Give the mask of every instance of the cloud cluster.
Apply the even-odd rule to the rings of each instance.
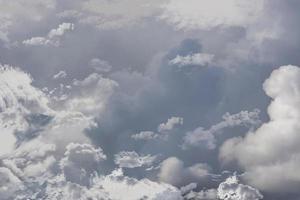
[[[195,146],[204,145],[209,149],[215,149],[216,147],[216,142],[218,135],[222,133],[223,129],[230,128],[230,127],[245,126],[250,128],[250,129],[255,127],[259,125],[260,124],[259,115],[259,110],[256,109],[250,112],[248,111],[242,111],[240,112],[235,114],[231,114],[227,113],[222,117],[223,119],[224,120],[212,126],[208,129],[206,131],[203,127],[199,127],[192,131],[185,134],[184,139],[183,137],[184,142],[182,147],[185,149],[189,147]]]
[[[156,183],[146,179],[140,180],[124,176],[120,169],[107,175],[98,174],[101,170],[101,163],[105,161],[107,157],[100,147],[94,147],[84,134],[84,130],[90,127],[93,120],[89,116],[74,110],[55,111],[49,108],[47,95],[38,89],[31,85],[32,81],[29,75],[20,70],[5,66],[1,68],[1,86],[4,92],[1,97],[1,116],[2,120],[1,129],[12,128],[7,132],[1,132],[1,136],[5,142],[8,142],[5,134],[10,134],[14,137],[16,137],[14,142],[6,153],[2,155],[0,171],[1,180],[0,185],[0,190],[1,198],[5,199],[25,199],[29,198],[38,199],[80,199],[85,200],[90,198],[95,199],[139,199],[143,198],[156,199],[182,199],[180,191],[171,185]],[[47,111],[52,114],[52,118],[47,122],[40,124],[41,128],[37,132],[35,136],[19,139],[16,134],[18,132],[23,133],[29,130],[29,126],[18,127],[10,121],[14,121],[19,118],[28,123],[26,116],[35,113],[46,115]],[[142,157],[134,152],[121,152],[116,158],[117,163],[122,167],[133,167],[145,165],[149,165],[154,161],[155,157],[149,155]],[[86,86],[90,84],[90,79],[86,79],[82,81],[77,81],[77,86]],[[10,116],[8,112],[13,109],[14,116]],[[127,196],[123,195],[122,191],[126,191]]]
[[[264,82],[264,89],[266,93],[272,100],[268,108],[268,112],[270,120],[260,126],[256,131],[248,133],[244,138],[238,137],[230,139],[223,144],[220,154],[220,157],[223,161],[228,162],[235,160],[246,170],[245,179],[250,183],[260,189],[274,192],[291,191],[296,191],[299,184],[298,170],[297,167],[299,163],[299,138],[298,140],[299,127],[300,83],[300,67],[290,66],[283,66],[278,69],[273,71],[269,78]]]
[[[299,200],[299,137],[299,68],[300,60],[298,55],[300,43],[299,14],[300,2],[292,0],[229,0],[225,1],[209,0],[154,0],[150,2],[145,0],[67,0],[63,1],[49,0],[0,0],[0,62],[20,67],[0,66],[0,199],[83,199],[199,199],[261,199],[263,194],[265,200]],[[243,175],[224,180],[235,171]]]

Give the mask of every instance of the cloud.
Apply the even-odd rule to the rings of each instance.
[[[184,167],[184,162],[175,157],[169,157],[161,163],[161,166],[160,171],[158,176],[160,181],[161,181],[174,185],[179,186],[185,184],[187,183],[185,182],[198,181],[205,180],[208,176],[210,172],[210,167],[206,164],[201,163],[197,163],[189,167]]]
[[[17,190],[18,187],[22,187],[22,181],[20,180],[15,176],[13,174],[10,170],[6,168],[0,167],[0,192],[1,198],[5,199],[5,200],[10,198]]]
[[[299,109],[300,95],[300,68],[295,66],[287,65],[289,66],[283,66],[273,71],[270,76],[263,85],[264,91],[272,100],[268,108],[268,112],[270,120],[261,125],[256,131],[248,133],[244,138],[238,137],[230,139],[224,143],[221,149],[220,158],[225,162],[236,161],[246,171],[244,179],[261,190],[275,192],[296,192],[300,182],[299,176],[297,176],[300,157],[299,147],[299,120],[300,114]]]
[[[225,2],[221,2],[216,0],[211,1],[205,0],[191,0],[185,1],[175,0],[171,0],[163,5],[163,12],[160,18],[175,26],[176,28],[181,29],[211,29],[215,27],[222,26],[240,26],[244,27],[258,20],[262,13],[263,9],[264,1],[256,0],[251,2],[244,0],[240,1],[236,0],[230,0]]]
[[[137,153],[133,151],[122,151],[115,155],[115,161],[114,159],[115,164],[119,165],[120,168],[133,168],[145,166],[151,166],[156,159],[158,157],[149,155],[141,156]]]
[[[75,183],[88,186],[90,183],[90,179],[93,174],[97,169],[101,161],[105,160],[106,156],[103,152],[101,148],[96,148],[89,144],[70,143],[66,148],[66,152],[64,154],[65,157],[60,161],[60,166],[64,174],[66,180]]]
[[[1,21],[0,29],[0,39],[7,43],[10,43],[10,34],[14,32],[17,28],[19,26],[23,23],[34,22],[38,22],[45,18],[49,13],[55,9],[56,5],[56,0],[48,0],[42,1],[44,0],[31,1],[17,0],[13,2],[4,0],[0,1],[1,6],[0,11],[0,23]]]
[[[184,124],[183,123],[183,118],[179,117],[172,117],[168,119],[166,123],[161,123],[158,127],[158,131],[161,133],[167,132],[173,130],[176,126]]]
[[[70,23],[63,23],[59,25],[58,28],[50,30],[50,31],[47,36],[43,37],[33,37],[29,39],[23,41],[22,43],[26,45],[33,46],[46,46],[48,45],[58,47],[60,44],[60,40],[61,38],[66,32],[74,30],[74,24]]]
[[[188,193],[193,190],[197,188],[197,183],[190,183],[190,184],[180,187],[181,192],[183,195]]]
[[[263,197],[260,192],[256,189],[250,186],[246,185],[240,184],[236,176],[233,176],[228,178],[218,186],[218,196],[220,199],[229,200],[256,200],[263,199]]]
[[[68,75],[67,74],[66,72],[61,70],[62,71],[60,71],[52,77],[54,78],[52,79],[57,79],[64,78]]]
[[[215,189],[209,189],[205,190],[202,190],[198,192],[196,192],[192,191],[188,193],[185,195],[184,196],[185,199],[190,200],[216,200],[218,199],[217,190]]]
[[[71,110],[78,111],[83,113],[88,116],[96,116],[104,110],[107,102],[114,93],[114,92],[119,86],[117,82],[108,78],[105,78],[101,75],[97,73],[92,73],[82,80],[73,80],[73,90],[74,92],[70,94],[70,99],[66,102],[66,106]]]
[[[188,55],[186,56],[182,56],[178,55],[173,59],[169,61],[169,64],[172,65],[176,65],[180,68],[191,65],[202,66],[206,66],[212,62],[214,58],[214,55],[210,54],[202,53],[197,53],[195,54]]]
[[[183,118],[179,117],[172,117],[168,119],[167,122],[163,123],[162,123],[157,127],[158,133],[157,133],[150,131],[142,131],[139,133],[130,136],[132,138],[136,140],[149,140],[160,139],[165,140],[167,139],[169,134],[177,127],[183,124]]]
[[[110,72],[112,68],[112,66],[106,61],[102,60],[98,58],[92,58],[94,59],[90,60],[89,65],[93,68],[98,72],[101,73],[106,72]]]
[[[130,26],[141,22],[148,17],[154,16],[160,9],[161,1],[155,0],[150,2],[146,1],[131,0],[108,2],[104,0],[96,1],[98,0],[89,0],[84,2],[80,1],[76,1],[70,6],[71,8],[61,13],[60,16],[65,17],[73,17],[77,18],[80,23],[86,24],[90,24],[99,28],[100,29],[116,29],[121,28],[126,26]],[[128,9],[131,9],[131,13],[127,13]]]
[[[229,128],[239,126],[245,126],[250,128],[250,129],[257,126],[261,123],[259,119],[259,110],[256,109],[250,112],[248,111],[242,111],[238,113],[234,114],[232,114],[226,113],[222,118],[224,120],[220,122],[210,127],[210,128],[206,130],[202,127],[197,127],[194,131],[188,132],[185,134],[184,139],[183,137],[184,142],[182,146],[184,149],[195,146],[204,145],[209,149],[215,149],[217,144],[216,143],[217,137],[225,128]]]
[[[135,140],[149,140],[158,139],[159,137],[159,135],[151,131],[141,131],[140,133],[132,135],[131,138],[133,138]]]
[[[31,134],[25,131],[29,130],[34,131],[34,129],[38,128],[38,120],[35,124],[28,121],[33,117],[38,117],[42,113],[47,115],[51,115],[52,111],[47,107],[48,100],[44,94],[40,91],[32,86],[32,78],[27,74],[18,69],[14,69],[11,67],[6,65],[4,66],[0,66],[0,123],[1,134],[0,135],[1,141],[4,141],[0,148],[1,149],[0,154],[4,154],[8,153],[13,150],[18,141],[18,138],[21,139],[26,136],[24,135]]]

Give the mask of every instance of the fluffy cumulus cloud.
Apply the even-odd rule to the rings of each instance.
[[[299,114],[300,69],[299,67],[288,65],[290,66],[283,66],[278,69],[273,71],[269,78],[265,82],[263,86],[266,93],[272,100],[268,108],[268,113],[271,120],[261,125],[255,132],[250,132],[243,138],[237,137],[226,141],[221,150],[220,156],[225,162],[229,162],[235,160],[246,170],[245,179],[250,183],[261,189],[275,192],[288,191],[296,191],[299,184],[299,179],[297,175],[299,160],[298,138],[299,128]]]
[[[218,190],[218,196],[220,199],[229,200],[258,200],[263,198],[263,197],[260,192],[256,189],[250,186],[241,184],[239,183],[237,177],[235,176],[233,176],[228,178],[223,182],[219,185]]]
[[[159,124],[157,128],[157,133],[150,131],[142,131],[138,133],[131,136],[134,140],[151,140],[158,139],[167,140],[170,133],[175,129],[180,126],[183,125],[183,118],[181,117],[172,117],[168,119],[167,122]]]
[[[18,69],[14,69],[9,66],[0,66],[0,86],[1,90],[0,103],[0,111],[1,147],[1,155],[8,153],[13,150],[18,141],[18,138],[22,139],[26,134],[30,134],[30,131],[34,131],[34,130],[39,128],[39,120],[47,120],[47,115],[50,116],[52,112],[47,106],[48,100],[45,95],[41,91],[37,89],[32,86],[32,78],[26,73]],[[35,124],[30,122],[30,118],[37,118],[37,123]]]
[[[63,23],[59,25],[58,28],[50,30],[50,32],[44,37],[33,37],[22,42],[24,45],[35,46],[41,46],[45,45],[56,46],[56,47],[60,45],[60,38],[68,31],[72,31],[74,28],[74,24],[70,23]]]
[[[192,65],[205,66],[209,64],[213,61],[214,55],[210,54],[200,53],[196,53],[198,54],[194,54],[185,56],[181,56],[179,55],[177,56],[173,59],[169,61],[169,64],[174,65],[175,65],[181,68],[182,67],[189,66],[187,65]]]
[[[115,160],[114,160],[117,165],[122,168],[133,168],[145,166],[151,166],[154,161],[156,160],[156,156],[147,155],[143,156],[141,156],[135,152],[134,151],[130,152],[123,151],[118,154],[115,155]]]
[[[158,131],[161,132],[166,132],[170,131],[176,127],[178,125],[182,125],[183,123],[183,118],[177,117],[171,117],[173,118],[169,118],[166,123],[163,123],[158,126]]]
[[[194,180],[194,181],[198,181],[202,179],[204,180],[205,179],[209,176],[211,168],[206,164],[201,163],[197,163],[191,166],[187,167],[184,166],[184,162],[175,157],[169,157],[161,163],[160,171],[158,177],[159,175],[159,180],[174,185],[183,185]]]
[[[183,139],[184,141],[183,146],[181,146],[185,149],[189,147],[204,145],[206,148],[211,149],[215,149],[216,147],[217,136],[222,133],[223,129],[230,128],[228,127],[245,126],[250,128],[250,129],[255,127],[259,125],[260,124],[259,115],[259,110],[255,109],[255,110],[250,112],[248,111],[242,111],[239,113],[235,114],[231,114],[227,113],[222,117],[223,119],[224,120],[212,126],[208,129],[205,130],[203,127],[199,127],[194,130],[190,132],[187,132]]]

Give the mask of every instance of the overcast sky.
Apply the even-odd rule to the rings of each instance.
[[[0,200],[74,200],[234,200],[300,200],[300,67],[300,1],[294,0],[138,0],[0,0]]]

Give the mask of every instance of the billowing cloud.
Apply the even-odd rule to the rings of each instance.
[[[186,167],[184,166],[184,162],[175,157],[169,157],[161,163],[161,167],[158,177],[159,175],[159,180],[174,185],[182,185],[192,181],[198,181],[205,180],[209,174],[211,169],[210,168],[207,164],[199,163],[192,165],[194,166]]]
[[[214,55],[210,54],[202,53],[195,53],[197,54],[193,54],[185,56],[181,56],[179,55],[177,56],[173,59],[169,61],[169,64],[173,65],[177,65],[180,68],[191,65],[201,66],[205,66],[209,64],[213,61]]]
[[[255,110],[250,112],[248,111],[242,111],[238,113],[235,114],[231,114],[227,113],[222,117],[223,119],[224,120],[212,126],[208,129],[206,131],[203,127],[199,127],[194,130],[194,131],[186,133],[186,134],[183,139],[184,140],[183,147],[185,149],[189,147],[195,146],[204,145],[209,149],[213,149],[216,148],[216,141],[217,135],[221,133],[225,128],[240,126],[245,126],[250,128],[254,128],[260,124],[259,115],[259,110],[255,109]]]
[[[256,189],[250,186],[246,185],[240,184],[236,176],[233,176],[228,178],[218,186],[218,196],[220,199],[227,200],[256,200],[263,199],[263,197],[260,192]]]
[[[159,135],[160,134],[157,134],[151,131],[141,131],[140,133],[132,135],[131,138],[135,139],[136,140],[151,140],[160,138]]]
[[[300,114],[299,110],[300,96],[300,67],[290,66],[283,66],[278,69],[273,71],[269,78],[265,82],[263,86],[266,93],[272,100],[268,108],[268,112],[270,120],[263,124],[254,132],[248,133],[245,138],[237,137],[226,141],[221,150],[220,157],[223,161],[228,162],[235,160],[246,170],[245,178],[248,182],[262,190],[277,192],[286,191],[296,191],[300,181],[298,176],[299,154],[299,141],[298,137],[299,129],[299,118]]]
[[[151,166],[156,159],[156,156],[146,155],[145,156],[141,155],[141,156],[135,152],[133,151],[129,152],[127,151],[123,151],[115,155],[115,160],[114,160],[117,165],[122,168],[133,168],[145,166]]]
[[[52,46],[56,46],[56,47],[60,45],[60,39],[67,31],[71,31],[74,30],[74,24],[70,23],[63,23],[59,25],[58,28],[50,30],[50,31],[47,36],[43,37],[33,37],[29,39],[23,41],[23,44],[31,46],[45,46],[49,45]]]
[[[26,132],[28,130],[34,131],[34,129],[38,128],[38,120],[39,116],[47,121],[46,115],[51,115],[52,111],[47,106],[48,100],[44,94],[40,91],[32,86],[32,79],[29,75],[18,69],[14,69],[9,66],[0,66],[0,120],[0,126],[1,132],[0,136],[2,142],[0,154],[8,153],[14,148],[17,143],[17,139],[15,134],[18,132],[18,138],[22,139],[27,134],[31,134]],[[29,118],[37,118],[37,124],[31,123]],[[42,116],[39,114],[45,114],[45,118]]]
[[[65,156],[60,162],[60,166],[64,173],[66,180],[75,183],[82,185],[90,185],[90,178],[97,169],[100,162],[106,159],[106,155],[103,153],[101,148],[95,148],[91,145],[87,144],[82,144],[70,143],[66,148]]]
[[[167,140],[170,133],[176,128],[181,125],[183,125],[183,118],[181,117],[172,117],[168,119],[167,122],[159,124],[157,128],[158,133],[157,133],[150,131],[142,131],[139,133],[133,135],[130,137],[136,140],[151,140],[158,139]]]
[[[170,131],[176,127],[176,126],[184,124],[183,123],[183,118],[179,117],[172,117],[168,119],[166,123],[163,123],[158,126],[158,131],[161,132],[161,133]]]
[[[49,199],[134,199],[218,199],[218,186],[222,187],[222,198],[260,198],[260,192],[266,200],[299,199],[299,150],[298,146],[299,94],[298,70],[290,66],[275,70],[262,88],[263,83],[276,66],[290,64],[299,66],[299,14],[300,2],[273,0],[230,0],[223,2],[212,0],[155,0],[150,2],[146,0],[64,0],[0,0],[0,62],[19,67],[2,66],[0,73],[0,200]],[[239,181],[223,182],[232,170],[242,174]]]

